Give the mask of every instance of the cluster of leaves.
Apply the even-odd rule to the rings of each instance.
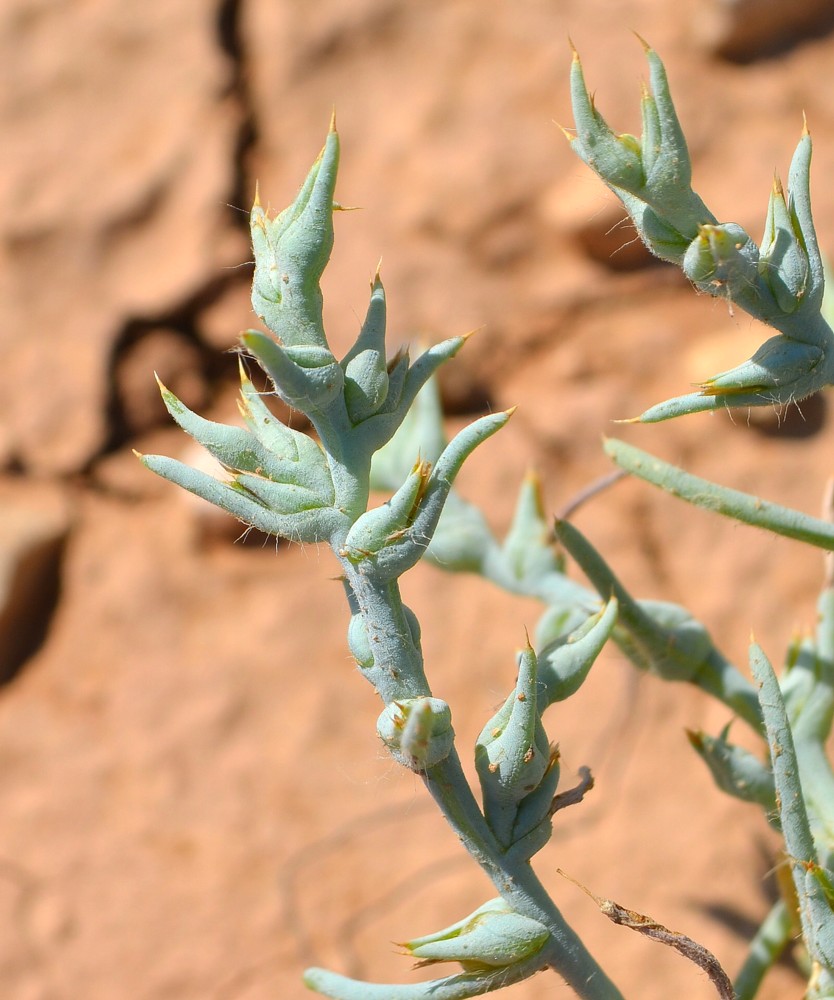
[[[480,995],[551,967],[586,1000],[616,1000],[621,996],[541,886],[529,861],[549,840],[558,808],[581,799],[589,781],[561,793],[559,758],[545,731],[544,710],[576,693],[609,638],[640,668],[666,679],[698,685],[757,733],[768,751],[759,757],[729,742],[729,726],[716,737],[692,733],[693,745],[725,792],[758,805],[783,836],[794,889],[768,916],[734,985],[701,946],[609,901],[599,901],[607,916],[675,947],[706,968],[721,997],[751,998],[799,923],[807,955],[808,998],[834,997],[834,774],[824,748],[834,720],[834,585],[823,590],[817,636],[792,648],[778,679],[760,648],[751,647],[752,682],[719,651],[704,626],[679,605],[634,599],[593,546],[568,521],[549,522],[535,476],[522,483],[513,522],[503,540],[496,539],[479,508],[454,492],[453,482],[467,456],[508,421],[510,412],[477,419],[447,443],[432,374],[461,348],[465,338],[454,337],[411,359],[406,350],[387,358],[385,292],[378,273],[373,280],[366,318],[355,343],[341,360],[332,355],[323,327],[320,280],[332,248],[339,141],[333,129],[292,206],[272,217],[257,200],[250,215],[256,264],[251,302],[272,335],[248,330],[241,347],[267,374],[275,394],[308,417],[315,435],[301,434],[276,420],[241,364],[241,428],[219,424],[194,414],[163,386],[163,400],[177,423],[211,452],[229,474],[224,482],[162,455],[142,457],[148,468],[263,531],[294,541],[328,543],[340,565],[350,612],[348,643],[359,670],[382,698],[378,735],[397,761],[419,774],[459,838],[494,884],[498,896],[443,930],[403,945],[422,964],[457,961],[463,971],[428,983],[389,985],[362,983],[316,968],[305,973],[306,985],[328,996],[350,1000],[443,1000]],[[643,136],[615,135],[594,106],[575,55],[571,83],[577,134],[568,134],[574,150],[620,197],[644,242],[654,253],[681,266],[698,289],[731,300],[778,331],[744,364],[706,380],[699,391],[652,407],[639,418],[646,423],[715,407],[785,405],[832,382],[832,333],[822,314],[823,272],[811,216],[809,194],[810,137],[804,132],[791,167],[787,194],[775,183],[760,247],[737,224],[719,224],[690,186],[691,164],[661,62],[647,46],[651,88],[643,93]],[[432,693],[424,669],[419,622],[400,597],[398,579],[424,557],[449,571],[474,572],[507,591],[537,597],[545,607],[534,638],[518,655],[516,682],[498,712],[486,723],[474,749],[479,787],[476,797],[461,769],[449,705]],[[826,549],[834,549],[832,525],[698,479],[614,439],[605,446],[617,465],[692,502]],[[567,577],[564,550],[583,569],[592,590]],[[388,501],[368,509],[372,489],[388,491]]]

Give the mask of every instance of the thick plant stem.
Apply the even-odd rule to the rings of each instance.
[[[489,827],[466,779],[456,749],[452,749],[444,759],[421,774],[430,793],[466,849],[484,871],[499,893],[515,911],[542,923],[552,934],[542,961],[560,975],[583,1000],[622,1000],[622,996],[561,915],[527,861],[512,858],[504,852]],[[381,583],[346,559],[341,559],[353,611],[361,615],[373,656],[373,665],[361,668],[385,702],[430,695],[418,639],[414,636],[396,582]]]
[[[373,658],[372,665],[360,666],[361,671],[373,685],[386,705],[398,700],[431,696],[431,691],[423,669],[423,660],[418,638],[414,636],[400,593],[397,581],[379,583],[345,559],[341,559],[352,607],[361,616]]]
[[[515,911],[540,922],[552,934],[545,953],[546,963],[584,1000],[623,1000],[622,995],[589,952],[555,905],[528,862],[510,857],[500,847],[488,826],[466,780],[456,751],[452,750],[448,757],[425,773],[424,778],[427,787],[449,823],[467,850],[488,876],[498,892]]]

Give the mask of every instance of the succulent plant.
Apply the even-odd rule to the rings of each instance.
[[[339,137],[332,124],[323,149],[290,207],[272,216],[256,198],[250,215],[255,264],[252,303],[268,332],[248,331],[241,336],[241,428],[204,420],[162,386],[162,398],[175,421],[218,460],[227,473],[223,481],[164,456],[142,456],[149,469],[263,531],[292,542],[327,542],[340,569],[349,608],[348,645],[359,671],[383,701],[377,733],[396,761],[420,777],[462,844],[493,884],[498,896],[444,930],[413,939],[402,947],[423,965],[457,961],[463,971],[428,982],[397,985],[362,983],[322,969],[309,969],[303,979],[311,989],[341,1000],[446,1000],[481,995],[550,968],[584,1000],[620,1000],[620,993],[543,888],[530,861],[547,844],[558,811],[581,800],[593,783],[588,772],[575,787],[560,791],[561,765],[543,718],[548,707],[575,694],[607,641],[612,640],[638,667],[663,679],[696,685],[714,697],[763,740],[761,757],[729,742],[729,725],[716,737],[692,732],[689,739],[723,791],[761,807],[768,822],[782,832],[794,890],[766,918],[734,986],[704,947],[619,904],[594,897],[607,917],[678,949],[705,969],[722,997],[753,998],[766,971],[789,942],[796,912],[808,958],[808,999],[834,997],[834,775],[825,749],[834,718],[834,585],[827,583],[820,598],[818,635],[792,649],[778,679],[759,646],[751,646],[752,681],[720,652],[703,625],[678,604],[634,599],[591,543],[567,520],[550,522],[535,474],[522,483],[514,519],[504,539],[496,539],[479,507],[457,495],[453,482],[468,456],[509,421],[512,410],[477,418],[447,443],[433,375],[467,340],[455,336],[411,358],[407,349],[386,355],[386,293],[379,273],[373,277],[367,314],[355,343],[341,360],[333,354],[323,327],[320,280],[332,250]],[[823,317],[824,278],[809,202],[810,137],[804,129],[791,167],[787,193],[775,182],[760,247],[735,223],[719,223],[691,188],[691,163],[661,60],[647,45],[651,87],[642,96],[643,136],[614,134],[594,106],[575,52],[571,77],[576,133],[568,133],[573,149],[621,199],[643,241],[657,255],[680,266],[698,290],[726,298],[779,331],[746,363],[704,381],[699,391],[652,407],[638,419],[646,423],[717,407],[786,405],[832,382],[831,330]],[[465,777],[452,723],[452,708],[432,692],[425,669],[419,622],[401,598],[399,579],[423,558],[449,571],[476,573],[507,592],[535,597],[544,607],[533,645],[527,637],[516,658],[516,679],[503,705],[484,726],[474,750],[478,790]],[[824,549],[834,549],[834,529],[823,521],[702,480],[614,439],[605,448],[616,464],[686,500]],[[264,369],[274,394],[310,419],[311,435],[278,422],[247,373],[250,363]],[[583,569],[591,589],[567,576],[565,552]],[[389,492],[386,502],[369,507],[372,489]]]

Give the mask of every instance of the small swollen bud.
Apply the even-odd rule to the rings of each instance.
[[[416,772],[421,772],[439,763],[447,757],[454,743],[454,733],[451,722],[451,711],[447,703],[439,699],[430,697],[420,697],[392,702],[387,705],[379,717],[377,724],[377,732],[396,760],[404,766]]]
[[[698,234],[687,249],[681,266],[685,274],[699,290],[715,295],[721,295],[733,301],[739,301],[753,283],[758,282],[758,249],[745,231],[736,224],[708,225],[699,226]]]
[[[351,616],[348,628],[348,645],[352,656],[361,669],[370,669],[374,664],[374,657],[372,648],[368,637],[366,624],[362,615],[358,613]]]
[[[518,676],[515,688],[499,711],[485,726],[476,742],[475,761],[482,789],[484,813],[488,823],[502,846],[509,847],[513,840],[513,832],[520,802],[538,787],[550,766],[550,749],[537,705],[537,663],[535,654],[529,646],[520,654]]]
[[[359,562],[372,557],[388,544],[402,536],[412,522],[428,481],[430,468],[426,462],[416,462],[404,483],[385,504],[367,511],[355,522],[347,536],[340,554],[353,562]]]
[[[495,899],[484,904],[464,919],[438,932],[403,943],[403,947],[424,966],[447,961],[459,961],[468,971],[484,967],[497,968],[509,966],[533,955],[541,949],[550,937],[549,930],[537,921],[516,912],[502,899]]]
[[[351,422],[356,425],[374,414],[385,401],[388,389],[388,375],[385,363],[385,358],[372,350],[366,349],[353,356],[345,367],[345,402]]]
[[[808,256],[798,222],[789,209],[781,183],[776,176],[768,207],[766,226],[762,240],[759,269],[765,282],[772,292],[778,306],[784,313],[792,313],[799,307],[806,291],[810,272]]]
[[[370,669],[375,664],[375,658],[364,618],[360,613],[353,613],[350,619],[348,629],[348,643],[349,649],[357,664],[362,669]],[[421,629],[417,617],[411,608],[403,604],[403,610],[411,644],[416,650],[420,650],[421,636]]]
[[[384,290],[378,274],[372,284],[371,299],[365,320],[357,340],[342,362],[345,375],[344,393],[346,406],[351,422],[355,425],[377,412],[387,398],[389,383],[385,352],[386,311]]]
[[[384,402],[372,417],[365,420],[357,427],[357,440],[361,440],[369,450],[374,451],[383,447],[392,437],[404,421],[412,404],[420,391],[441,364],[453,357],[467,340],[466,336],[457,336],[435,345],[425,351],[410,365],[407,351],[398,352],[387,367],[388,379],[388,391]],[[425,454],[430,457],[434,452],[430,451]]]

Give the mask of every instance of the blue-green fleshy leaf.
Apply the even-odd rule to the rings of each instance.
[[[268,534],[273,534],[291,541],[306,543],[326,541],[335,533],[345,527],[345,516],[333,508],[318,507],[278,512],[271,509],[249,491],[231,484],[220,482],[208,474],[166,456],[146,455],[140,457],[145,466],[162,477],[226,511],[244,523]]]
[[[834,893],[830,873],[820,864],[806,806],[792,731],[778,681],[764,652],[755,642],[750,647],[751,672],[760,688],[759,697],[766,728],[786,853],[796,891],[804,941],[812,958],[830,973],[834,975]]]
[[[620,440],[607,438],[604,450],[620,467],[688,502],[739,521],[828,550],[834,550],[834,524],[714,483],[686,472]]]
[[[688,681],[711,693],[730,707],[758,731],[761,726],[760,708],[752,685],[716,648],[704,626],[682,607],[667,602],[635,600],[589,541],[570,522],[557,520],[555,524],[556,535],[587,576],[602,598],[616,597],[620,612],[613,638],[639,668],[650,671],[668,680]]]
[[[339,159],[339,138],[332,124],[323,149],[312,167],[293,204],[271,219],[257,198],[251,212],[250,224],[255,260],[252,301],[255,312],[286,347],[309,345],[327,347],[322,322],[322,298],[319,282],[330,255],[333,243],[333,198]]]
[[[301,503],[305,506],[331,506],[334,501],[334,488],[325,457],[317,443],[310,438],[283,426],[263,406],[258,418],[269,431],[262,440],[253,431],[205,419],[192,411],[160,383],[163,401],[175,421],[230,472],[248,474],[250,483],[259,479],[265,482],[264,489],[269,489],[269,483],[294,488],[288,492],[303,491],[310,496]],[[284,501],[277,501],[276,509],[284,513]],[[255,402],[244,395],[243,399],[246,406]],[[249,426],[257,423],[250,412]],[[280,497],[281,491],[273,491],[273,496]]]

